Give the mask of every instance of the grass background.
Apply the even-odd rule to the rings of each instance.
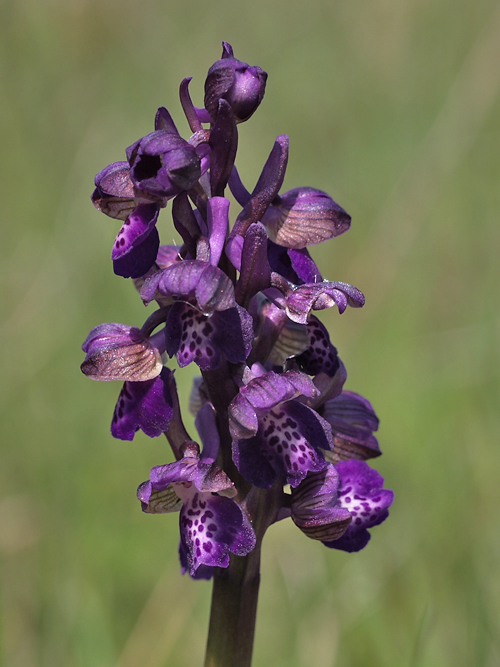
[[[499,377],[499,271],[500,5],[492,0],[390,0],[233,2],[98,0],[5,0],[0,5],[0,178],[2,233],[0,248],[2,385],[1,392],[2,465],[0,470],[1,658],[5,667],[161,667],[202,665],[211,585],[179,577],[176,516],[148,517],[140,512],[134,491],[152,466],[167,461],[166,442],[137,435],[132,444],[112,440],[108,427],[119,388],[116,383],[92,383],[80,374],[81,344],[91,327],[108,320],[141,326],[146,313],[130,284],[112,274],[109,254],[118,225],[93,209],[89,200],[95,173],[112,161],[124,159],[124,148],[150,131],[157,106],[166,105],[187,135],[176,91],[181,78],[191,75],[194,103],[201,104],[205,71],[220,55],[222,39],[232,42],[237,57],[269,71],[267,94],[257,114],[240,129],[239,169],[244,181],[252,188],[277,133],[290,134],[291,150],[285,189],[308,184],[327,190],[354,217],[350,232],[313,253],[327,278],[355,283],[368,297],[364,310],[322,314],[349,372],[347,387],[370,397],[381,419],[380,440],[385,455],[375,463],[397,495],[389,521],[374,530],[369,548],[356,555],[333,552],[307,539],[288,521],[273,527],[266,536],[254,665],[258,667],[493,667],[500,664]],[[192,373],[189,368],[177,377],[185,401]],[[171,232],[165,216],[162,239],[168,244]]]

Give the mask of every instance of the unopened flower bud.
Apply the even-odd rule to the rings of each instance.
[[[223,42],[223,51],[222,58],[214,63],[209,70],[205,84],[205,107],[215,123],[218,112],[220,98],[227,100],[231,106],[236,122],[242,122],[248,120],[260,104],[264,95],[267,78],[267,73],[257,66],[251,66],[234,58],[232,48],[227,42]]]

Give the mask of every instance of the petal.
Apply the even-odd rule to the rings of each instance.
[[[245,386],[241,388],[238,394],[232,401],[229,407],[229,426],[231,434],[234,440],[249,438],[256,434],[258,429],[258,418],[263,417],[278,404],[291,399],[301,393],[307,396],[313,396],[319,393],[309,377],[300,373],[294,372],[279,374],[271,372],[253,379]]]
[[[256,540],[254,531],[246,515],[235,501],[227,498],[201,493],[191,486],[192,494],[185,502],[180,514],[180,524],[181,540],[185,552],[188,569],[191,576],[195,575],[200,566],[225,567],[229,566],[229,552],[242,556],[248,554],[255,546]]]
[[[288,249],[287,253],[290,259],[292,267],[301,282],[306,283],[321,283],[323,280],[318,268],[313,259],[311,257],[306,247],[302,249]]]
[[[335,466],[340,477],[338,496],[338,506],[347,509],[352,517],[352,522],[342,537],[332,542],[325,542],[326,546],[350,552],[360,551],[368,542],[370,537],[368,529],[379,524],[385,520],[389,514],[388,509],[392,504],[394,497],[393,491],[382,489],[384,479],[377,471],[370,468],[365,461],[354,460],[342,461]]]
[[[130,169],[127,162],[117,162],[108,166],[97,174],[95,178],[95,182],[96,188],[92,196],[92,201],[95,207],[100,211],[111,217],[123,220],[133,211],[136,205],[134,198],[135,196],[134,186],[130,178]]]
[[[189,573],[191,577],[195,580],[209,580],[213,577],[214,573],[214,568],[206,565],[201,565],[197,568],[195,570],[193,574],[190,573],[190,567],[188,563],[187,552],[188,554],[187,548],[181,540],[179,546],[179,556],[181,567],[181,572],[184,576],[184,574]]]
[[[307,324],[309,313],[313,310],[320,310],[337,305],[340,313],[343,313],[348,305],[352,307],[361,307],[364,303],[364,296],[358,289],[351,285],[341,282],[326,282],[315,284],[306,284],[296,287],[290,294],[286,296],[286,309],[288,317],[294,321],[304,324]]]
[[[202,312],[207,316],[214,311],[221,311],[235,306],[234,289],[231,281],[228,276],[217,267],[212,266],[208,263],[197,260],[184,260],[173,265],[146,280],[141,295],[151,292],[149,282],[150,280],[156,284],[159,291],[163,296],[173,296],[187,300],[194,299]]]
[[[125,382],[121,391],[112,420],[111,431],[113,437],[124,440],[133,440],[136,431],[140,429],[149,437],[156,437],[168,430],[173,413],[173,403],[168,384],[170,369],[164,368],[156,379],[140,382]]]

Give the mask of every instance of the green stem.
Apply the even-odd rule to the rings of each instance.
[[[214,576],[210,620],[205,663],[205,667],[250,667],[252,656],[260,578],[260,543],[247,557],[231,556],[229,568],[216,568]]]
[[[276,519],[279,509],[283,504],[283,487],[278,481],[272,489],[264,490],[253,487],[243,504],[252,522],[256,535],[257,541],[255,549],[244,557],[231,556],[229,568],[216,568],[214,577],[205,667],[250,667],[251,663],[254,639],[260,578],[260,561],[262,540],[266,530]]]

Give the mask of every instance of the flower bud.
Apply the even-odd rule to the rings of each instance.
[[[232,48],[227,42],[223,42],[223,51],[222,58],[214,63],[209,70],[205,84],[205,107],[214,121],[217,117],[220,99],[226,99],[231,106],[236,122],[242,122],[248,120],[260,104],[264,95],[267,78],[267,73],[257,66],[251,66],[234,58]]]

